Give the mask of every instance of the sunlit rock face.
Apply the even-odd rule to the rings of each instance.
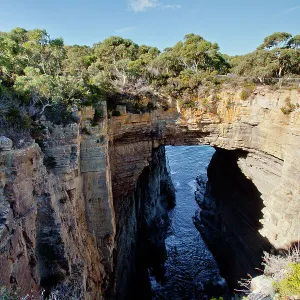
[[[43,140],[40,144],[43,150],[36,144],[22,150],[0,152],[0,190],[1,212],[0,226],[1,232],[1,269],[0,273],[1,285],[17,290],[20,296],[36,294],[40,294],[42,289],[50,290],[54,286],[62,284],[68,285],[67,290],[82,294],[91,299],[99,299],[108,285],[109,276],[112,272],[113,266],[112,254],[113,250],[115,229],[113,212],[107,139],[98,144],[99,135],[106,135],[105,130],[106,126],[102,123],[92,129],[90,125],[94,111],[86,109],[82,111],[81,123],[64,127],[45,122],[43,126]],[[82,128],[91,128],[91,132],[87,135],[82,133]]]
[[[158,110],[150,114],[134,115],[129,114],[119,117],[114,117],[110,122],[110,138],[112,142],[131,144],[145,142],[148,150],[142,153],[149,158],[151,143],[154,147],[158,144],[184,145],[207,144],[216,147],[229,150],[243,150],[247,154],[245,159],[240,159],[238,165],[259,191],[264,205],[263,214],[260,221],[263,225],[260,231],[261,235],[267,238],[272,245],[277,248],[285,248],[298,239],[299,229],[298,215],[300,207],[300,187],[299,183],[300,175],[299,153],[300,137],[300,114],[299,109],[287,115],[283,114],[281,109],[285,104],[286,98],[290,98],[293,104],[300,102],[300,94],[297,90],[287,91],[270,91],[265,88],[259,88],[249,100],[240,100],[239,92],[223,91],[220,95],[217,112],[211,113],[199,110],[179,110],[172,106],[168,111]],[[134,172],[140,174],[143,168],[142,164],[135,167]],[[142,160],[147,164],[146,159]]]
[[[94,110],[90,108],[82,109],[79,123],[63,127],[45,122],[42,143],[43,153],[36,143],[23,150],[0,151],[0,231],[1,263],[0,278],[3,285],[20,287],[26,293],[33,289],[36,293],[41,285],[47,288],[62,282],[78,282],[87,298],[99,299],[100,295],[112,298],[116,295],[116,291],[126,285],[121,279],[122,275],[131,273],[127,267],[134,256],[135,241],[130,238],[138,234],[136,208],[132,211],[138,181],[145,168],[150,167],[155,149],[162,145],[186,145],[207,144],[227,150],[243,150],[245,154],[238,162],[238,166],[257,189],[264,204],[259,222],[263,225],[258,231],[275,248],[285,248],[299,238],[300,188],[300,114],[298,109],[287,115],[280,110],[288,96],[294,104],[299,101],[299,91],[270,91],[265,88],[258,88],[251,98],[244,101],[240,100],[239,91],[224,90],[220,92],[217,109],[210,113],[205,109],[191,110],[179,110],[177,104],[170,101],[170,107],[166,112],[162,109],[140,115],[126,114],[108,120],[105,106],[103,117],[97,124],[93,124]]]
[[[239,236],[235,235],[236,239],[226,251],[231,255],[231,262],[235,259],[234,251],[240,251],[239,260],[235,262],[243,267],[236,267],[233,273],[229,274],[231,287],[236,286],[236,281],[245,274],[246,270],[255,272],[256,267],[261,267],[261,256],[263,251],[273,248],[288,248],[298,237],[299,228],[298,219],[300,201],[299,196],[299,177],[300,171],[298,162],[300,158],[298,147],[300,143],[300,114],[298,110],[288,115],[282,114],[281,107],[285,105],[285,100],[288,96],[294,104],[300,100],[299,91],[279,91],[275,92],[262,89],[256,91],[255,95],[245,101],[239,100],[239,93],[224,91],[218,106],[217,113],[213,114],[189,109],[180,111],[174,107],[166,111],[155,111],[150,114],[134,115],[128,114],[110,119],[110,139],[112,144],[116,144],[115,159],[115,165],[123,163],[123,170],[130,170],[132,175],[125,175],[127,188],[123,192],[133,193],[132,187],[136,181],[137,175],[141,173],[151,156],[151,149],[159,144],[184,145],[206,144],[229,151],[236,150],[243,154],[231,160],[227,168],[235,168],[245,180],[248,191],[243,191],[247,197],[247,205],[241,205],[239,210],[245,217],[242,224],[250,220],[252,225],[246,226],[240,234],[247,233],[239,247],[238,242]],[[132,153],[132,159],[123,153],[121,144],[126,144],[127,150]],[[234,189],[234,185],[226,185],[224,180],[223,185],[224,191]],[[112,189],[117,190],[114,194],[114,201],[118,201],[118,186]],[[127,169],[124,165],[127,158],[130,162],[131,168]],[[243,252],[242,248],[247,244],[249,252]],[[233,211],[232,206],[229,205],[228,211]],[[132,163],[140,156],[139,162]],[[225,214],[230,220],[230,212]],[[251,201],[255,201],[255,205],[251,206]],[[257,241],[257,247],[251,247]],[[228,159],[223,155],[224,160]],[[234,223],[229,226],[234,227]]]

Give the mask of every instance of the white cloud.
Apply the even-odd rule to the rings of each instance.
[[[147,10],[147,9],[156,7],[158,5],[156,0],[129,0],[129,5],[131,9],[135,12],[139,12]]]
[[[300,6],[295,6],[297,7],[290,8],[282,11],[281,13],[283,14],[287,14],[293,11],[298,10],[300,9]]]
[[[175,4],[177,5],[173,5],[167,4],[169,5],[161,5],[162,8],[171,9],[178,9],[182,7],[181,5]]]
[[[172,9],[178,9],[182,7],[181,5],[175,4],[176,5],[168,4],[163,4],[159,2],[157,1],[159,0],[128,0],[129,6],[134,12],[140,12],[145,11],[152,8]]]
[[[122,33],[130,31],[135,29],[137,27],[133,26],[128,26],[130,27],[126,27],[120,28],[115,30],[116,33]]]

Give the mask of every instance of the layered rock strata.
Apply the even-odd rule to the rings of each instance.
[[[256,89],[248,100],[240,100],[240,90],[222,90],[214,100],[214,110],[202,105],[200,99],[196,105],[197,109],[180,109],[178,104],[170,102],[169,110],[159,109],[141,115],[125,114],[108,120],[103,106],[104,115],[101,121],[94,119],[94,109],[86,108],[81,111],[80,122],[63,127],[44,122],[40,147],[34,144],[22,150],[0,151],[1,172],[0,179],[0,235],[1,284],[10,287],[20,287],[21,292],[37,291],[41,284],[47,288],[61,282],[79,281],[86,298],[98,299],[105,294],[105,298],[114,298],[117,290],[124,291],[127,285],[125,275],[131,273],[130,265],[135,255],[135,240],[139,208],[134,207],[142,200],[136,200],[137,183],[144,169],[151,165],[153,150],[162,145],[186,145],[207,144],[224,149],[245,151],[243,157],[238,159],[238,166],[257,189],[264,204],[260,218],[261,228],[259,232],[274,248],[286,248],[299,238],[300,182],[300,114],[299,109],[285,115],[280,109],[286,105],[286,99],[296,105],[299,101],[299,91],[273,90],[262,87]]]
[[[244,159],[239,160],[238,164],[244,174],[250,179],[260,192],[264,205],[262,217],[260,221],[263,225],[260,231],[261,235],[267,238],[275,248],[286,248],[299,239],[300,185],[300,157],[299,153],[300,137],[300,113],[299,108],[289,114],[284,114],[281,109],[286,105],[286,98],[295,105],[300,102],[300,92],[296,90],[287,91],[283,90],[274,91],[261,87],[256,90],[248,100],[240,100],[239,91],[233,92],[229,90],[220,93],[216,112],[211,113],[205,109],[185,109],[178,110],[175,106],[167,111],[158,110],[148,114],[136,115],[129,114],[119,117],[112,118],[110,122],[110,138],[112,142],[125,143],[136,141],[148,143],[148,147],[159,144],[184,145],[208,144],[214,147],[230,150],[243,150],[246,154]],[[142,173],[143,165],[138,164],[132,172]],[[149,157],[146,149],[144,154]],[[133,176],[133,181],[137,178]]]
[[[84,295],[88,299],[100,299],[108,285],[109,277],[112,272],[113,264],[112,254],[114,247],[115,223],[113,210],[108,152],[108,142],[106,138],[106,118],[95,127],[90,126],[95,112],[91,109],[84,109],[81,113],[81,124],[72,124],[65,127],[45,122],[41,125],[43,135],[41,145],[43,153],[37,143],[24,150],[19,150],[2,152],[0,158],[1,169],[0,182],[1,217],[0,221],[1,239],[1,285],[16,290],[21,296],[41,293],[40,287],[47,290],[63,283],[70,292],[75,289],[74,293]]]

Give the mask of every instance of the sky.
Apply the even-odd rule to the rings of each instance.
[[[129,38],[138,44],[144,44],[157,47],[161,50],[174,45],[183,38],[185,34],[192,33],[199,34],[209,41],[218,43],[222,52],[230,55],[243,54],[253,51],[260,45],[265,37],[277,31],[288,32],[294,35],[300,34],[300,0],[179,0],[9,0],[0,0],[0,31],[9,31],[17,26],[28,30],[36,28],[46,29],[52,38],[62,37],[67,45],[77,44],[82,45],[91,45],[113,35]]]

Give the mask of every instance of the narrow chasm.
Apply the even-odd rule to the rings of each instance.
[[[173,208],[175,204],[175,190],[168,172],[166,163],[165,148],[161,146],[153,150],[152,157],[149,165],[143,171],[136,184],[133,200],[134,206],[131,208],[135,211],[136,225],[137,229],[135,239],[137,240],[132,240],[131,255],[134,259],[130,271],[126,270],[123,273],[132,280],[127,280],[128,284],[126,288],[125,299],[152,299],[149,275],[149,269],[159,278],[162,272],[164,263],[167,257],[166,252],[165,241],[170,220],[168,214],[169,210]],[[122,293],[119,293],[118,299],[124,299]],[[121,282],[124,280],[122,275]]]
[[[164,147],[155,152],[150,166],[144,170],[137,183],[135,198],[142,201],[135,201],[143,206],[137,238],[137,254],[135,284],[135,288],[131,288],[131,298],[148,299],[209,299],[213,297],[228,295],[226,282],[221,276],[217,265],[212,255],[194,224],[193,220],[199,213],[199,208],[195,199],[195,193],[197,186],[196,176],[200,176],[206,181],[206,168],[215,149],[206,146],[172,147],[167,146],[166,155],[167,161],[160,155],[164,154]],[[156,191],[159,182],[160,192]]]
[[[153,151],[151,162],[143,171],[136,184],[134,199],[137,222],[137,230],[135,248],[135,259],[131,273],[131,285],[128,290],[126,299],[152,299],[156,300],[179,299],[204,300],[219,297],[226,299],[231,299],[238,288],[238,282],[243,278],[247,278],[248,274],[254,276],[260,273],[263,251],[272,251],[272,247],[267,240],[260,235],[259,231],[261,224],[263,204],[260,193],[253,183],[242,171],[239,167],[239,163],[247,157],[247,153],[243,151],[232,151],[206,146],[168,146],[164,148],[162,146]]]

